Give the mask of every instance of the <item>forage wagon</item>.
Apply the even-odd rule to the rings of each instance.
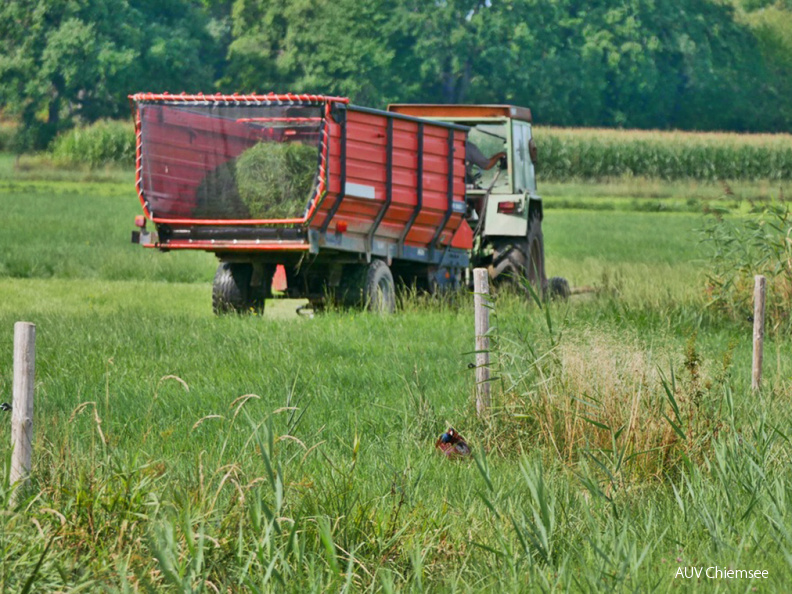
[[[316,95],[181,95],[141,93],[132,96],[137,137],[136,185],[145,216],[137,216],[133,242],[162,250],[203,250],[215,253],[219,262],[213,285],[212,307],[217,312],[260,310],[271,293],[276,269],[285,275],[285,294],[294,298],[306,298],[317,308],[329,299],[381,311],[394,311],[396,286],[401,283],[430,291],[469,284],[471,266],[486,266],[495,282],[522,275],[539,288],[546,288],[542,230],[542,202],[537,193],[534,168],[536,153],[531,131],[531,112],[525,108],[497,105],[391,105],[387,111],[353,105],[345,98]]]

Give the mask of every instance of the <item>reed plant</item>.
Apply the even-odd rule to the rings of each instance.
[[[753,291],[755,275],[764,275],[768,280],[765,312],[769,332],[786,331],[790,326],[789,304],[792,297],[792,246],[789,241],[792,234],[792,213],[785,201],[775,201],[769,204],[759,205],[755,212],[739,217],[727,216],[721,211],[716,211],[706,218],[701,230],[701,236],[709,263],[705,289],[709,307],[736,320],[747,320],[753,317]]]

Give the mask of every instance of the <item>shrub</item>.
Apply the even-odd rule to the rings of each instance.
[[[4,121],[0,121],[0,151],[8,151],[13,149],[17,126],[13,123]]]
[[[135,138],[134,127],[130,122],[122,120],[102,120],[85,127],[74,128],[58,136],[51,145],[51,151],[55,160],[68,164],[83,164],[93,167],[100,167],[108,165],[116,165],[133,166],[135,159]]]

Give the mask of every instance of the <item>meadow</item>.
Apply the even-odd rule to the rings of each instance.
[[[751,202],[707,186],[697,207],[687,200],[699,187],[655,183],[655,195],[630,195],[630,180],[600,185],[546,185],[545,245],[548,271],[592,290],[561,303],[531,304],[518,294],[500,293],[495,300],[493,416],[481,421],[473,413],[473,323],[471,295],[405,300],[392,318],[344,310],[306,319],[294,315],[295,302],[272,300],[262,316],[214,318],[209,304],[215,261],[210,254],[154,253],[128,243],[138,205],[129,172],[110,170],[16,169],[11,156],[0,157],[0,200],[5,220],[0,249],[0,396],[10,400],[13,322],[24,319],[38,325],[34,478],[24,500],[9,508],[8,447],[0,497],[0,588],[4,591],[57,592],[256,592],[785,591],[792,576],[792,475],[789,410],[792,342],[785,333],[768,333],[764,390],[750,394],[751,322],[723,317],[707,307],[704,283],[709,264],[699,236],[707,203],[742,216]],[[768,570],[768,579],[683,579],[674,577],[681,566]],[[450,461],[435,453],[434,440],[451,424],[470,441],[475,459]],[[0,423],[0,445],[10,442],[10,422]],[[686,205],[676,209],[646,208],[655,201]],[[766,188],[758,183],[740,188],[749,196]]]

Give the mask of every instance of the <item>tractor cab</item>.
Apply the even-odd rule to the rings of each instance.
[[[388,106],[390,111],[412,116],[461,124],[470,127],[466,150],[468,192],[475,194],[490,191],[494,194],[513,195],[536,194],[535,170],[536,150],[531,131],[531,111],[526,108],[504,105],[451,105],[429,104],[395,104]]]
[[[542,217],[541,200],[537,193],[535,170],[537,151],[532,135],[532,114],[529,108],[504,105],[391,104],[388,110],[406,115],[464,125],[470,128],[466,145],[466,197],[470,208],[469,221],[474,229],[500,243],[509,239],[529,236],[532,219]]]

